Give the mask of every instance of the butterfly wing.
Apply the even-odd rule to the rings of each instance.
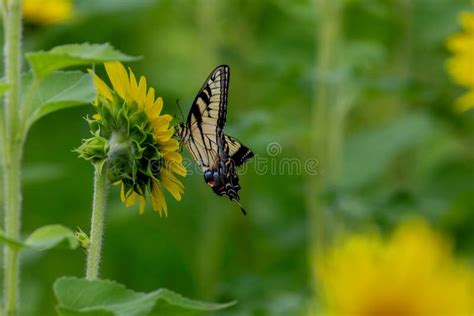
[[[222,141],[217,139],[223,133],[217,133],[218,130],[222,131],[225,125],[226,119],[227,107],[228,89],[230,74],[228,65],[221,65],[213,70],[199,91],[192,105],[186,121],[184,135],[182,140],[195,159],[203,169],[215,168],[219,159],[219,143]]]
[[[180,135],[181,141],[192,155],[195,160],[203,169],[205,181],[210,185],[215,193],[219,195],[227,195],[231,200],[236,202],[240,205],[238,192],[240,188],[236,167],[241,165],[253,156],[252,151],[237,140],[227,135],[223,131],[226,121],[228,90],[230,74],[228,65],[222,65],[213,70],[199,91],[192,105],[185,124],[182,125]],[[245,211],[241,206],[242,211],[245,215]]]
[[[232,137],[228,135],[224,135],[225,139],[226,153],[227,151],[228,156],[234,160],[236,168],[242,165],[246,162],[246,161],[250,159],[254,156],[253,152],[239,141]]]

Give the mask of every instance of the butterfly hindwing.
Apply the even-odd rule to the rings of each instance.
[[[253,152],[239,141],[232,137],[227,135],[225,135],[225,143],[227,147],[227,152],[230,158],[234,160],[236,167],[243,165],[246,161],[250,159],[254,156]]]

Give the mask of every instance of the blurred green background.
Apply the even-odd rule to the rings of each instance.
[[[249,215],[244,218],[236,205],[215,195],[198,174],[185,177],[185,196],[179,204],[168,197],[169,217],[161,218],[148,207],[143,215],[120,204],[118,188],[111,188],[107,217],[101,277],[119,281],[134,290],[147,291],[165,286],[191,298],[221,301],[238,300],[238,305],[218,315],[300,315],[311,297],[311,237],[321,224],[327,233],[333,229],[356,230],[372,225],[388,230],[403,219],[412,216],[422,216],[451,236],[458,252],[468,258],[474,258],[473,112],[457,113],[452,103],[464,90],[454,85],[445,70],[445,60],[450,57],[445,45],[446,37],[460,30],[456,17],[460,11],[471,9],[469,0],[342,0],[337,14],[320,4],[331,1],[294,0],[108,1],[77,0],[74,19],[66,23],[46,26],[26,24],[24,35],[25,50],[48,49],[56,45],[75,42],[110,43],[127,54],[144,56],[141,61],[129,64],[137,75],[143,75],[164,99],[166,112],[177,115],[176,98],[186,112],[203,81],[216,65],[230,64],[231,74],[227,132],[243,141],[270,170],[256,173],[256,160],[250,162],[241,178],[241,199]],[[34,126],[29,135],[25,153],[23,231],[25,235],[41,225],[59,223],[88,231],[92,193],[92,166],[71,152],[89,132],[82,117],[93,112],[91,105],[51,114]],[[23,315],[53,315],[55,304],[51,284],[61,275],[84,275],[85,254],[80,251],[55,250],[43,253],[24,252],[22,285]],[[271,166],[289,158],[304,162],[312,158],[319,159],[316,175],[288,170],[272,173]],[[319,103],[325,87],[330,91],[324,101],[330,110],[328,117],[317,117]],[[332,62],[327,69],[321,69],[323,45],[330,45]],[[330,221],[315,222],[313,210],[322,208]],[[339,24],[340,30],[327,39],[320,32]],[[268,153],[268,145],[277,143],[282,150],[276,155]],[[103,67],[97,66],[97,72],[104,75]]]

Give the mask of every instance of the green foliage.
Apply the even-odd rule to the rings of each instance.
[[[57,71],[49,75],[47,79],[40,82],[36,81],[31,73],[25,74],[23,77],[24,88],[26,92],[23,98],[27,113],[27,129],[35,122],[42,117],[52,112],[71,107],[91,103],[95,98],[95,87],[93,81],[92,76],[79,71]]]
[[[92,281],[70,277],[64,277],[57,280],[54,285],[54,292],[58,303],[57,310],[60,315],[65,316],[78,316],[82,315],[95,316],[109,315],[114,316],[142,316],[161,315],[165,316],[184,315],[192,315],[200,312],[213,311],[227,308],[235,304],[235,302],[220,304],[210,303],[192,300],[166,289],[161,289],[148,293],[143,293],[135,292],[116,282],[107,280],[98,280]]]
[[[132,61],[140,58],[126,55],[113,48],[110,44],[94,44],[84,43],[58,46],[53,48],[49,51],[32,52],[26,54],[31,67],[31,72],[23,75],[23,84],[22,101],[26,112],[25,135],[32,124],[42,117],[55,111],[92,102],[96,96],[93,80],[91,76],[78,71],[57,71],[67,67],[88,65],[116,60],[123,61]]]
[[[48,51],[44,51],[28,53],[26,55],[34,74],[39,78],[44,78],[53,71],[73,66],[86,65],[101,63],[108,61],[131,61],[139,59],[139,57],[130,56],[122,53],[114,48],[109,44],[94,44],[84,43],[82,44],[73,44],[58,46]]]
[[[201,174],[190,164],[193,173],[183,180],[187,192],[180,203],[170,201],[170,214],[165,221],[149,211],[140,216],[120,204],[118,189],[112,186],[105,230],[104,257],[101,267],[104,277],[118,280],[137,290],[148,291],[158,284],[193,297],[215,301],[239,300],[238,306],[217,313],[225,316],[248,315],[276,316],[299,315],[310,294],[308,252],[307,246],[312,232],[308,224],[306,174],[271,173],[271,162],[277,166],[284,159],[320,158],[321,153],[311,152],[315,127],[310,120],[319,79],[314,60],[321,48],[315,43],[320,8],[312,1],[265,0],[249,2],[244,6],[240,0],[216,1],[211,4],[204,0],[197,5],[187,1],[160,0],[144,8],[107,0],[80,0],[81,15],[73,23],[36,29],[26,28],[25,46],[32,50],[81,41],[100,42],[105,39],[121,50],[145,58],[131,65],[136,75],[145,75],[148,82],[164,100],[164,112],[180,116],[174,101],[178,98],[185,114],[208,72],[219,63],[231,65],[231,74],[226,132],[238,138],[261,158],[267,159],[268,173],[256,174],[256,160],[250,163],[241,176],[241,200],[250,213],[245,219],[227,199],[217,197],[203,182]],[[356,97],[343,127],[345,138],[342,155],[341,188],[333,188],[335,201],[327,210],[348,230],[360,230],[375,224],[384,232],[408,216],[423,216],[442,226],[452,238],[455,246],[470,260],[474,257],[473,210],[474,205],[472,139],[474,132],[474,113],[455,113],[452,102],[463,92],[446,75],[445,62],[449,55],[445,48],[446,36],[461,29],[456,17],[459,11],[472,8],[470,0],[445,0],[393,1],[352,0],[343,2],[340,66],[329,78],[343,96],[355,93]],[[90,106],[57,112],[38,121],[29,134],[25,154],[25,165],[54,164],[62,169],[55,177],[24,183],[24,230],[31,231],[44,223],[66,223],[71,227],[88,227],[91,192],[91,167],[70,151],[81,138],[89,137],[88,130],[81,118],[93,114]],[[27,257],[23,264],[22,271],[37,271],[34,278],[25,272],[22,283],[29,308],[24,315],[53,315],[54,298],[51,293],[51,281],[59,275],[69,275],[83,272],[83,252],[75,251],[67,255],[54,251],[39,259]],[[265,149],[270,142],[281,143],[282,155],[269,157]],[[94,70],[104,78],[103,67]],[[318,196],[327,196],[327,192],[318,191]]]
[[[75,0],[75,8],[78,10],[79,14],[85,15],[111,13],[112,12],[119,13],[123,14],[124,13],[130,12],[130,10],[143,8],[148,6],[153,3],[154,0],[145,0],[123,1],[97,0],[93,1],[85,0]]]
[[[39,228],[32,232],[29,236],[25,241],[25,244],[32,248],[39,250],[47,250],[59,246],[64,246],[70,249],[76,249],[78,246],[78,242],[75,237],[74,232],[70,229],[64,226],[60,225],[48,225]]]
[[[24,241],[14,240],[7,237],[3,231],[0,231],[0,241],[16,249],[20,250],[25,248],[29,248],[37,250],[48,250],[59,246],[63,246],[69,249],[76,249],[78,246],[78,242],[75,237],[73,231],[66,227],[61,225],[47,225],[37,229]]]
[[[355,188],[363,186],[381,177],[389,168],[389,164],[395,160],[402,152],[425,141],[429,137],[433,130],[433,125],[428,117],[421,114],[412,114],[401,118],[389,125],[367,131],[351,136],[347,141],[345,148],[345,155],[351,159],[344,159],[343,173],[344,177],[341,184]]]
[[[28,246],[24,243],[24,242],[7,237],[4,231],[2,230],[0,230],[0,242],[4,243],[11,247],[12,248],[18,250]]]

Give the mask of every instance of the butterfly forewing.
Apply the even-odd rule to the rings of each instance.
[[[205,169],[215,167],[218,159],[218,152],[217,129],[223,129],[226,121],[227,103],[229,76],[229,68],[226,64],[215,68],[199,91],[191,107],[186,123],[186,127],[188,130],[187,139],[183,140],[192,154],[194,159]]]

